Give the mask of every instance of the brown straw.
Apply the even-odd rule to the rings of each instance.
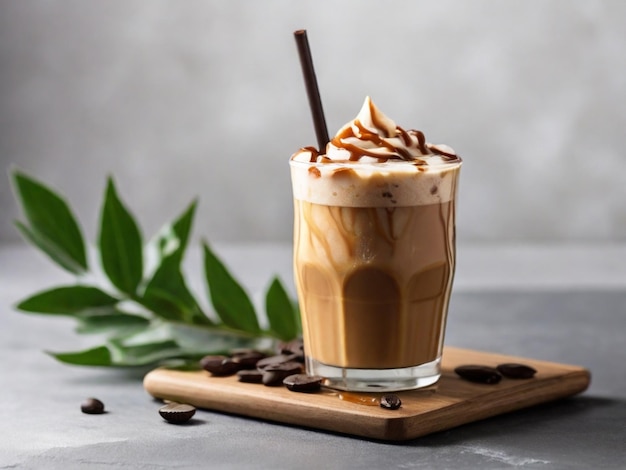
[[[323,152],[329,140],[328,132],[325,119],[316,77],[313,64],[311,53],[307,37],[306,30],[296,30],[294,34],[298,49],[302,70],[314,125],[319,147],[319,150]]]

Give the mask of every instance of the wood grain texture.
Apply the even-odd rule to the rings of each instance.
[[[393,411],[352,401],[377,397],[382,394],[349,394],[348,400],[340,397],[344,393],[325,389],[313,394],[291,392],[284,387],[274,387],[238,382],[236,377],[213,377],[205,371],[191,372],[157,369],[147,374],[143,381],[146,391],[156,398],[193,404],[197,407],[310,428],[326,430],[379,440],[400,441],[415,438],[493,416],[580,393],[588,387],[590,380],[589,371],[580,367],[490,353],[447,347],[444,351],[442,364],[443,374],[437,385],[427,389],[397,392],[402,400],[402,408]],[[472,364],[495,366],[506,362],[520,362],[534,367],[537,371],[535,378],[524,380],[504,379],[496,385],[475,384],[461,379],[452,371],[459,365]]]

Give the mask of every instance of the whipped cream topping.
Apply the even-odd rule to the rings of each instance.
[[[427,142],[423,133],[418,130],[404,130],[377,108],[368,95],[356,118],[342,127],[327,145],[324,154],[311,147],[302,148],[292,156],[292,160],[313,163],[349,162],[372,163],[380,163],[397,161],[402,162],[410,162],[416,165],[425,165],[450,162],[458,159],[453,149],[445,145],[434,145]]]

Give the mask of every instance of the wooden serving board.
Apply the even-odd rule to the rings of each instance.
[[[164,369],[157,369],[148,373],[144,380],[145,390],[156,398],[187,403],[202,408],[305,427],[325,430],[374,439],[394,441],[408,440],[482,419],[576,394],[585,390],[591,381],[589,371],[580,367],[490,353],[447,347],[444,351],[442,364],[443,374],[437,385],[421,390],[396,392],[403,402],[399,410],[382,409],[375,401],[382,394],[370,393],[348,394],[327,389],[314,393],[294,393],[283,387],[267,387],[259,384],[241,383],[235,377],[213,377],[205,371],[188,372]],[[461,379],[452,371],[459,365],[474,364],[493,366],[508,362],[525,363],[538,371],[533,379],[504,379],[496,385],[475,384]]]

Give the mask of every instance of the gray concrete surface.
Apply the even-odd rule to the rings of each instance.
[[[0,403],[0,468],[49,469],[86,468],[92,469],[191,468],[259,469],[328,468],[465,469],[622,469],[626,460],[626,375],[623,337],[626,326],[626,276],[620,263],[615,263],[626,247],[606,247],[601,254],[596,247],[505,247],[494,251],[488,247],[468,247],[459,249],[461,261],[448,324],[447,344],[584,366],[592,371],[592,386],[580,396],[496,417],[402,444],[388,444],[200,410],[190,426],[170,426],[157,415],[159,404],[145,393],[140,382],[144,371],[105,370],[71,367],[55,362],[41,351],[74,349],[88,344],[72,332],[72,323],[15,313],[11,306],[28,293],[70,281],[32,249],[19,245],[0,247]],[[218,252],[251,292],[261,292],[272,273],[278,273],[290,284],[290,246],[286,245],[217,245]],[[110,411],[101,417],[80,414],[79,404],[86,396],[99,396]],[[537,282],[530,267],[548,259],[549,266]],[[596,278],[614,279],[612,284],[601,287]],[[198,260],[190,259],[189,268],[194,273]]]

